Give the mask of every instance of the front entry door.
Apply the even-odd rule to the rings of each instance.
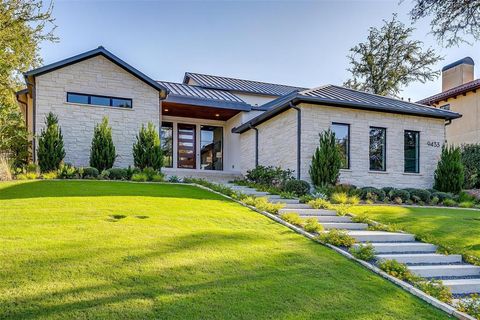
[[[178,168],[182,168],[195,169],[196,167],[196,129],[195,125],[183,124],[178,124]]]

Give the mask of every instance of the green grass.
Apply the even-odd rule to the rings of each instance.
[[[136,184],[120,182],[85,181],[36,181],[34,182],[0,183],[0,319],[380,319],[447,319],[446,315],[331,250],[305,238],[261,215],[217,195],[192,186],[161,184]]]
[[[365,215],[378,222],[394,225],[400,229],[419,236],[436,244],[445,246],[450,248],[455,252],[468,254],[480,258],[480,211],[476,210],[451,209],[447,208],[427,208],[388,206],[359,206],[351,209],[351,212],[358,215]]]

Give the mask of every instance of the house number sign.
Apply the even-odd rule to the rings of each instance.
[[[427,145],[431,147],[439,148],[441,145],[441,143],[437,141],[427,141]]]

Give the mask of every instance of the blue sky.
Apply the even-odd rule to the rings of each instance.
[[[348,61],[346,57],[349,49],[366,38],[369,27],[382,25],[382,19],[390,19],[393,13],[398,13],[401,20],[410,24],[407,14],[412,4],[410,0],[400,1],[218,1],[56,1],[54,11],[58,27],[56,33],[60,38],[60,43],[42,43],[41,54],[46,64],[95,48],[101,45],[154,79],[181,82],[185,71],[197,72],[307,87],[312,87],[328,84],[342,84],[348,77]],[[469,55],[480,64],[480,44],[445,49],[440,47],[429,33],[428,20],[416,24],[415,38],[424,41],[427,46],[433,46],[446,59],[435,67],[439,69],[444,65]],[[416,83],[404,89],[402,96],[416,100],[439,92],[442,84],[439,79],[426,84]]]

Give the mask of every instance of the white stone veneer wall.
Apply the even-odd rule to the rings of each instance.
[[[64,139],[66,154],[65,162],[71,163],[77,166],[88,166],[91,141],[95,124],[99,123],[104,116],[108,116],[112,131],[113,139],[118,157],[115,162],[114,167],[125,167],[133,164],[132,147],[140,126],[150,121],[158,128],[160,123],[159,102],[159,95],[158,91],[100,55],[69,66],[47,73],[36,78],[36,134],[38,135],[44,126],[45,115],[51,111],[58,116]],[[129,98],[133,100],[133,109],[127,109],[67,103],[66,98],[67,92],[71,92]]]

